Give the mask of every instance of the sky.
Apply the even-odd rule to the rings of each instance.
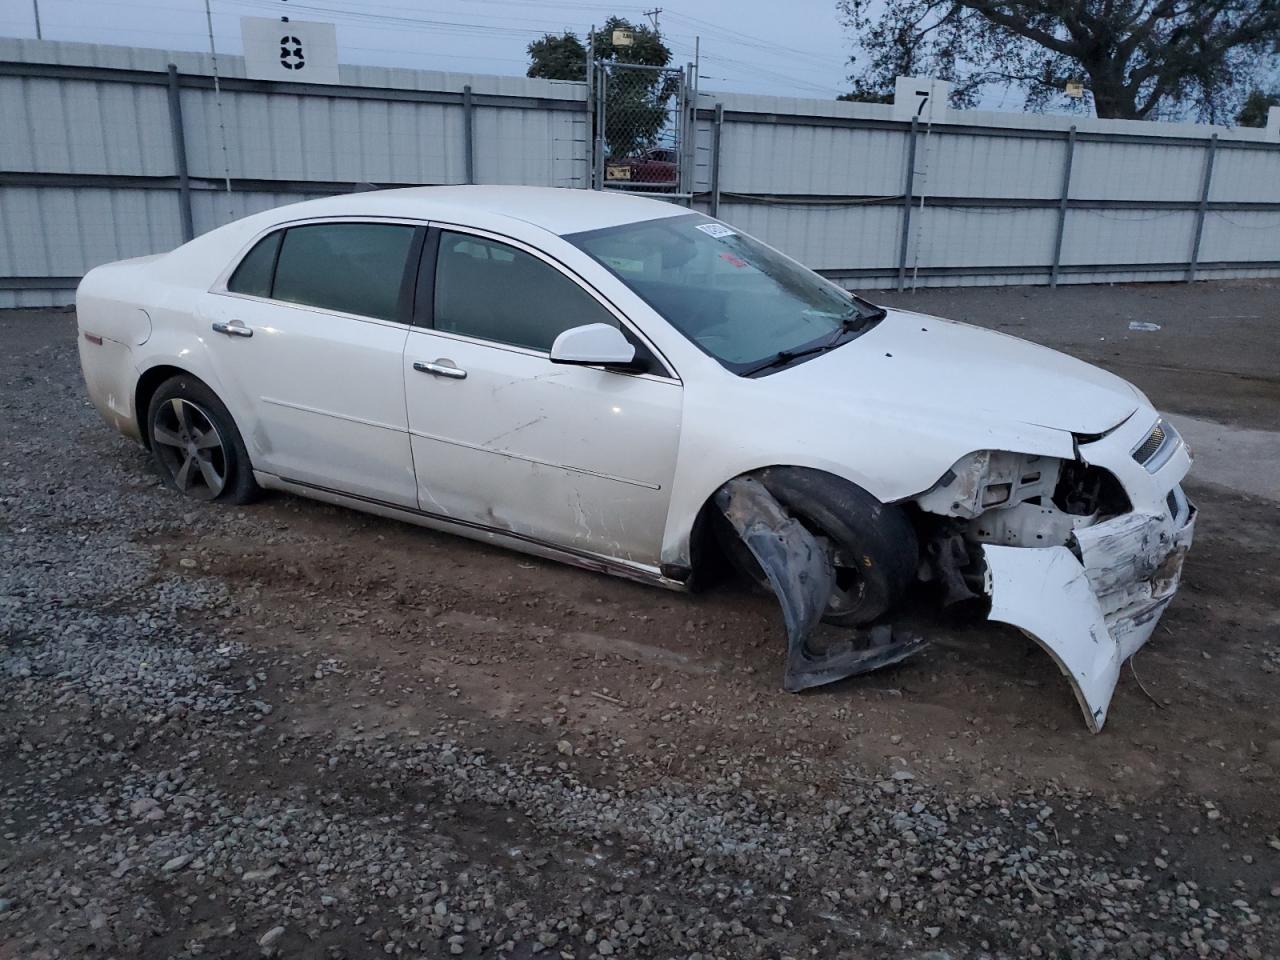
[[[658,0],[648,4],[628,2],[595,3],[590,0],[232,0],[210,0],[218,53],[241,53],[240,17],[289,15],[292,19],[336,22],[340,62],[522,76],[528,64],[526,46],[545,33],[569,29],[581,35],[613,13],[639,23],[645,12],[659,6],[658,25],[678,64],[693,62],[695,37],[701,37],[700,89],[831,99],[846,89],[850,44],[831,0]],[[209,48],[203,0],[37,0],[44,39],[204,51]],[[33,0],[0,0],[0,36],[35,37]]]

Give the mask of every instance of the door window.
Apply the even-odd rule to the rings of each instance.
[[[434,327],[441,331],[548,352],[558,334],[572,327],[593,323],[619,324],[610,312],[574,281],[543,261],[512,246],[479,237],[447,232],[441,233],[434,288]]]
[[[396,321],[404,319],[403,296],[405,271],[416,229],[410,225],[366,223],[323,223],[289,228],[285,233],[277,259],[271,295],[274,299],[380,319]]]
[[[267,298],[271,296],[271,290],[277,252],[283,235],[283,231],[277,231],[260,240],[242,260],[227,283],[227,289],[232,292]]]

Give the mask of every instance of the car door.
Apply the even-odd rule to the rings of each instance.
[[[404,402],[402,363],[412,305],[412,294],[425,228],[397,222],[328,221],[291,226],[267,235],[254,246],[221,286],[204,300],[205,339],[229,407],[242,418],[242,432],[255,468],[293,481],[409,507],[416,507],[417,498]]]
[[[681,418],[682,388],[675,376],[604,300],[558,263],[532,247],[492,235],[450,228],[432,231],[418,284],[418,311],[405,351],[405,391],[420,507],[424,511],[577,551],[657,568],[673,478]],[[648,373],[622,373],[602,368],[553,364],[547,355],[556,336],[565,329],[595,321],[619,326],[649,359]]]

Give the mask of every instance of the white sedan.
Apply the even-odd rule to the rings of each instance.
[[[944,603],[977,598],[993,618],[1020,626],[1049,652],[1071,681],[1091,730],[1101,729],[1122,662],[1149,638],[1175,591],[1195,516],[1179,485],[1191,463],[1186,445],[1137,389],[1114,376],[1048,349],[954,322],[871,305],[725,223],[659,200],[585,191],[479,186],[393,190],[331,197],[266,211],[212,231],[169,253],[100,266],[86,275],[76,295],[81,363],[91,400],[115,429],[150,448],[159,469],[186,497],[239,504],[268,487],[391,516],[669,587],[688,587],[715,550],[779,596],[789,634],[785,686],[798,690],[900,659],[919,644],[884,636],[910,585],[925,578]],[[865,640],[818,654],[808,641],[819,619],[846,626]]]

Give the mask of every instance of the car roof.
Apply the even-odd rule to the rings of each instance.
[[[391,189],[339,195],[292,205],[288,209],[291,216],[390,216],[440,220],[465,224],[477,215],[508,218],[525,222],[558,235],[564,235],[630,223],[688,214],[689,209],[678,204],[616,192],[565,188],[497,185],[457,185]]]

